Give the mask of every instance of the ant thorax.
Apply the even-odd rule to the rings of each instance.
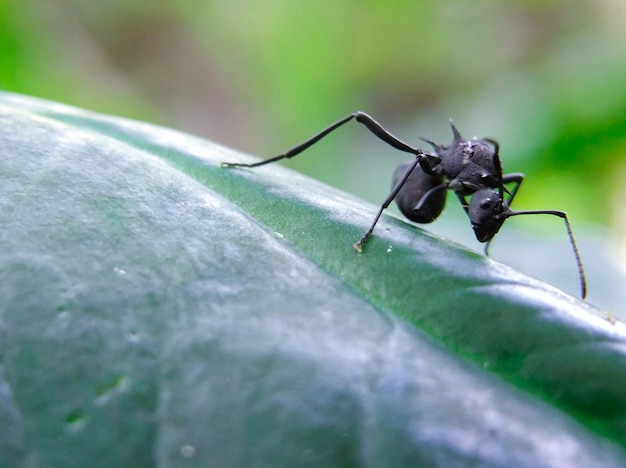
[[[494,162],[494,150],[487,141],[475,138],[468,140],[463,139],[453,126],[455,136],[451,144],[447,147],[428,141],[433,147],[440,160],[440,164],[433,168],[433,172],[444,177],[449,180],[448,188],[462,195],[468,195],[483,187],[497,188],[499,183],[497,176],[498,172]]]

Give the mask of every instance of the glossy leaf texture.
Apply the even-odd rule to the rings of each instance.
[[[626,462],[626,332],[622,323],[613,323],[591,306],[494,261],[465,250],[403,221],[385,215],[361,255],[352,246],[369,224],[377,208],[277,165],[251,170],[220,168],[219,162],[250,159],[227,148],[171,130],[6,93],[0,95],[0,455],[3,466],[592,466],[623,466]]]

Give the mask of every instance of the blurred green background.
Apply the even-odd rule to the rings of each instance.
[[[512,2],[483,1],[333,0],[301,1],[199,0],[121,0],[99,1],[69,0],[0,0],[0,88],[104,112],[171,126],[266,158],[295,145],[335,120],[355,110],[366,110],[397,136],[418,145],[420,135],[446,144],[452,139],[447,120],[452,117],[464,136],[489,136],[499,141],[505,172],[524,172],[527,176],[514,207],[520,209],[547,208],[568,210],[576,233],[584,231],[581,249],[586,263],[611,264],[610,275],[623,268],[626,249],[626,211],[622,202],[626,194],[626,4],[623,0],[570,1],[531,0]],[[378,204],[387,194],[394,166],[407,157],[390,149],[354,123],[287,165]],[[562,223],[537,216],[514,222],[516,227],[554,234],[566,257],[571,255]],[[462,221],[442,230],[448,235],[462,230],[472,243],[472,231],[456,201],[450,198],[446,215]],[[510,244],[527,240],[496,241],[500,252],[515,250]]]

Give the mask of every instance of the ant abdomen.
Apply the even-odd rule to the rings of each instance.
[[[425,194],[436,187],[441,186],[443,180],[437,176],[426,174],[418,164],[414,169],[398,193],[395,199],[397,205],[403,215],[412,221],[423,224],[433,222],[441,213],[445,205],[447,190],[438,190],[430,193],[427,199],[422,200]],[[392,187],[396,185],[414,163],[414,160],[409,160],[399,165],[393,174]]]

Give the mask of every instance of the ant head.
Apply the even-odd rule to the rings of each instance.
[[[485,188],[477,191],[472,195],[468,208],[468,215],[477,239],[480,242],[487,242],[492,239],[499,230],[510,212],[509,208],[499,193],[490,188]]]

